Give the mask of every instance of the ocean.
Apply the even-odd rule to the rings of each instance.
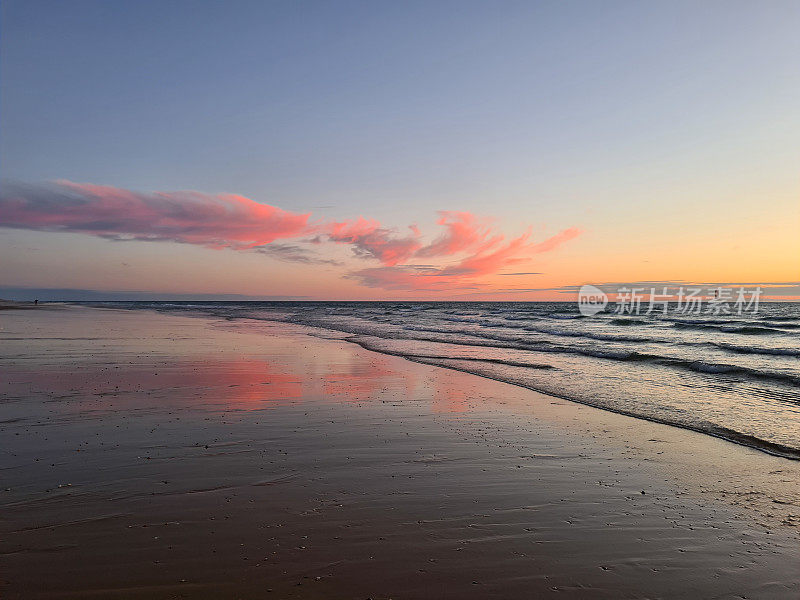
[[[682,314],[672,305],[666,314],[635,315],[617,314],[613,303],[596,316],[583,316],[573,303],[521,302],[147,302],[93,302],[86,305],[212,316],[224,319],[279,321],[305,325],[376,352],[401,356],[414,361],[454,369],[532,389],[553,396],[635,417],[686,428],[789,458],[800,459],[800,303],[762,303],[755,314]]]

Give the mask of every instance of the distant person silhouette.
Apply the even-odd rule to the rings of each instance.
[[[34,302],[35,305],[38,305],[38,299],[35,299]]]

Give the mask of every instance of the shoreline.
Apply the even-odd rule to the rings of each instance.
[[[648,415],[633,412],[593,403],[579,399],[545,392],[519,381],[511,379],[501,379],[492,375],[469,369],[431,361],[426,363],[424,354],[418,356],[392,352],[385,350],[376,350],[358,342],[351,342],[369,351],[399,357],[414,362],[461,372],[523,388],[537,393],[620,415],[693,432],[716,438],[743,447],[759,451],[773,456],[795,461],[800,461],[800,449],[761,439],[718,426],[713,429],[704,429],[688,424],[673,422]],[[466,362],[466,359],[448,359],[452,362]]]
[[[12,447],[1,464],[10,488],[3,495],[2,571],[7,597],[142,597],[207,596],[260,597],[268,587],[280,597],[421,597],[436,588],[442,597],[494,597],[558,590],[569,597],[697,597],[696,590],[722,595],[744,589],[759,597],[791,598],[798,593],[798,463],[702,434],[548,396],[524,388],[363,349],[341,339],[311,335],[296,325],[73,307],[67,310],[4,312],[2,333],[8,377],[1,421]]]
[[[420,364],[449,369],[512,385],[548,396],[628,417],[690,431],[716,438],[737,445],[789,460],[800,461],[800,448],[764,439],[745,433],[711,423],[705,428],[685,422],[673,421],[644,413],[632,411],[567,395],[560,395],[551,391],[543,390],[527,383],[522,379],[513,377],[501,378],[477,369],[472,369],[451,364],[481,359],[454,358],[450,359],[442,358],[437,362],[438,357],[407,354],[373,346],[355,339],[364,336],[329,327],[319,324],[296,324],[278,319],[240,317],[242,321],[279,323],[334,333],[334,338],[343,340],[356,345],[366,350],[403,359]],[[195,316],[202,318],[220,318],[209,314],[198,311]],[[161,314],[173,314],[168,311],[164,311],[154,308],[150,309]],[[364,301],[365,305],[381,303]],[[230,304],[238,304],[234,300]],[[342,300],[343,305],[349,303]],[[415,304],[412,300],[407,304]],[[106,307],[112,310],[116,307]]]

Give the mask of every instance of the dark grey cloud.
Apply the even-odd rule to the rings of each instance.
[[[309,264],[324,264],[340,266],[342,263],[332,259],[326,259],[321,257],[313,251],[294,244],[271,243],[254,249],[255,252],[267,255],[282,261]]]

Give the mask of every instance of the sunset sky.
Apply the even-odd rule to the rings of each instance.
[[[258,298],[341,299],[569,299],[567,290],[585,283],[655,282],[766,283],[774,296],[797,296],[800,267],[800,13],[799,2],[347,2],[57,1],[3,0],[0,46],[0,290],[24,288],[142,293],[150,297],[243,295]]]

